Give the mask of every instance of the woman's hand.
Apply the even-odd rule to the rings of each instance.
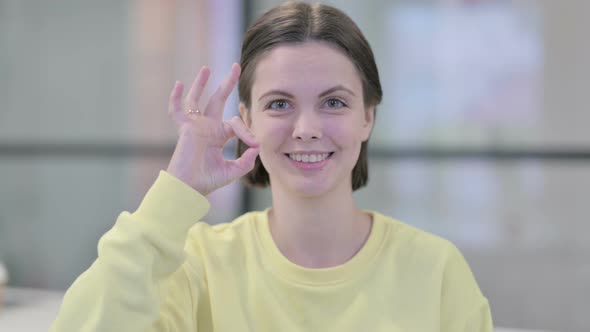
[[[183,89],[183,82],[177,81],[170,95],[168,114],[178,126],[179,136],[176,147],[168,167],[167,171],[202,194],[206,195],[221,187],[226,185],[244,175],[252,169],[258,152],[258,143],[240,118],[236,116],[228,121],[223,121],[223,113],[226,100],[236,85],[240,74],[240,68],[239,64],[234,64],[229,75],[212,96],[204,109],[198,109],[199,101],[210,74],[210,70],[205,67],[201,69],[193,83],[184,101],[184,109],[181,100]],[[223,146],[234,136],[238,137],[250,147],[241,157],[235,160],[225,160],[223,154]],[[194,112],[188,113],[189,109]]]

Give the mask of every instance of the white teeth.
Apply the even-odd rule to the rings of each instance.
[[[311,163],[320,162],[326,159],[329,155],[329,153],[317,154],[299,154],[291,153],[290,152],[289,157],[294,160],[307,163]]]

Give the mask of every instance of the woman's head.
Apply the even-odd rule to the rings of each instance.
[[[245,34],[241,58],[242,73],[239,83],[239,96],[242,114],[255,133],[270,134],[269,126],[281,129],[271,133],[276,136],[276,152],[298,159],[293,153],[310,151],[317,152],[314,158],[319,158],[321,153],[330,153],[329,159],[339,157],[340,151],[348,159],[353,158],[350,186],[355,190],[365,185],[368,179],[367,142],[373,122],[375,106],[381,102],[382,94],[378,72],[370,46],[354,22],[340,10],[326,5],[297,2],[289,2],[267,12],[256,21]],[[278,163],[264,151],[263,142],[259,142],[263,148],[254,168],[245,178],[246,183],[258,186],[269,185],[271,177],[267,169]],[[248,147],[240,140],[238,147],[238,156]],[[341,88],[327,94],[325,88],[329,90],[337,86]],[[269,102],[273,105],[267,113]],[[276,105],[282,110],[291,110],[279,112]],[[353,120],[358,121],[355,128]],[[346,135],[352,137],[343,140]],[[358,142],[358,151],[354,151]],[[290,131],[288,138],[285,131]]]

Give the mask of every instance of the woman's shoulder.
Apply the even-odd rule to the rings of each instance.
[[[190,229],[187,240],[188,242],[192,241],[223,242],[234,241],[240,238],[252,235],[253,229],[255,227],[255,223],[263,219],[265,215],[265,211],[251,211],[243,214],[237,217],[232,221],[214,224],[210,224],[205,222],[199,222]]]
[[[416,258],[420,256],[438,260],[444,259],[458,251],[457,247],[449,240],[441,236],[417,227],[395,218],[371,210],[375,222],[380,222],[385,230],[384,246],[405,256],[410,255]]]

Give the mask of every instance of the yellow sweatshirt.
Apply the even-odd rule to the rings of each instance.
[[[450,242],[375,212],[370,212],[373,217],[373,226],[366,244],[352,259],[340,266],[320,269],[303,268],[286,259],[274,243],[269,230],[266,211],[248,213],[229,223],[211,226],[198,220],[207,213],[209,206],[206,198],[166,172],[162,171],[135,213],[122,212],[113,228],[102,237],[98,245],[98,259],[73,284],[67,292],[57,318],[49,331],[69,332],[100,331],[122,331],[275,332],[305,331],[372,332],[492,332],[492,322],[488,302],[481,292],[463,256]]]

